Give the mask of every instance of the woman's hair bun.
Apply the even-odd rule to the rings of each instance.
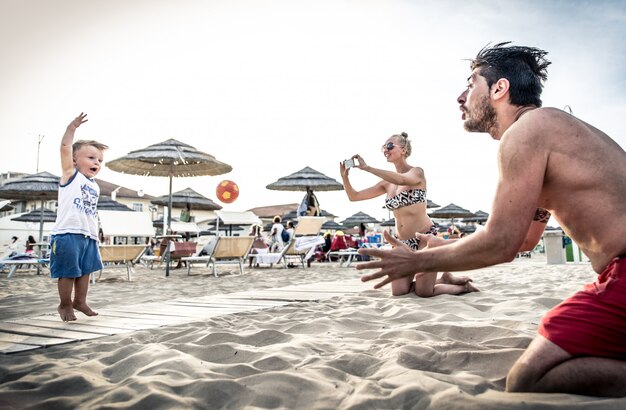
[[[406,132],[402,132],[401,135],[404,137],[408,138],[408,134]]]

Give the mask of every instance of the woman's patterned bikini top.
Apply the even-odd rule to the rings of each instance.
[[[385,205],[384,207],[390,210],[394,210],[403,207],[422,202],[426,202],[426,190],[420,189],[409,189],[401,192],[392,197],[385,200]]]

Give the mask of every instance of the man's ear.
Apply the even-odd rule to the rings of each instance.
[[[510,84],[508,80],[504,78],[501,78],[491,86],[491,98],[495,100],[497,100],[501,98],[508,93],[510,86]]]

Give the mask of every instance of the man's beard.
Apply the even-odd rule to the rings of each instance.
[[[497,115],[493,107],[491,106],[489,97],[485,96],[480,100],[478,105],[472,110],[471,115],[469,111],[466,112],[466,119],[464,123],[464,130],[471,132],[486,132],[490,133],[490,131],[494,130],[496,126]]]

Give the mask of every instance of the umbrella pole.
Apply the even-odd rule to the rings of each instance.
[[[167,226],[166,235],[171,235],[171,224],[172,202],[172,179],[173,177],[170,169],[169,182],[169,188],[168,207],[168,211]],[[170,277],[170,248],[171,242],[169,242],[166,251],[166,277]]]
[[[43,234],[44,214],[44,201],[42,198],[41,203],[40,222],[39,239],[38,243],[42,243],[43,239]]]

